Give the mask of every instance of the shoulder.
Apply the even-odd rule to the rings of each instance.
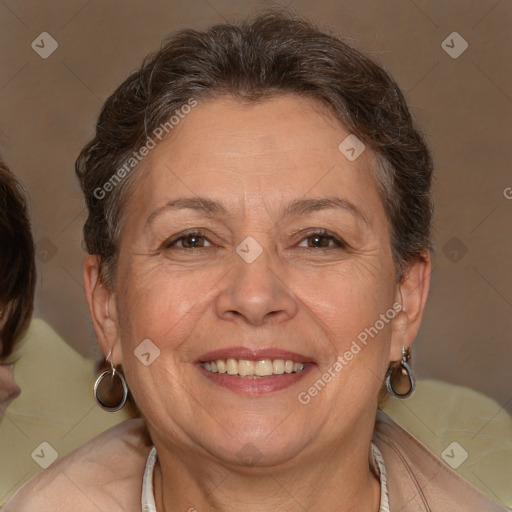
[[[6,512],[53,512],[57,510],[72,510],[76,512],[85,512],[101,510],[118,511],[139,510],[143,472],[151,446],[145,432],[143,421],[139,419],[126,421],[106,431],[63,458],[27,482],[7,503],[2,510]]]
[[[463,478],[492,498],[497,499],[507,506],[512,507],[512,488],[509,483],[512,472],[512,418],[503,407],[493,399],[469,388],[435,380],[418,380],[416,392],[407,400],[398,400],[390,397],[384,404],[383,411],[429,449],[434,454]]]
[[[407,511],[424,511],[426,503],[433,512],[448,510],[452,512],[504,512],[509,511],[506,507],[497,503],[467,481],[450,468],[425,446],[412,435],[383,412],[379,410],[377,414],[377,419],[373,439],[383,456],[387,474],[390,508]]]

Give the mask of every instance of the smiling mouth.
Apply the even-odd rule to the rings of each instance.
[[[303,363],[295,362],[289,359],[263,359],[255,361],[244,359],[237,359],[230,358],[226,359],[219,359],[200,363],[203,368],[207,371],[213,373],[225,374],[236,377],[258,379],[278,375],[297,373],[302,372],[307,365]]]

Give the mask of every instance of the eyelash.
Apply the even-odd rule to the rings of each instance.
[[[163,246],[165,249],[169,249],[176,245],[180,241],[182,241],[188,237],[202,237],[206,240],[211,244],[212,242],[208,240],[204,232],[200,231],[192,231],[188,232],[182,233],[175,238],[164,242]],[[196,248],[178,247],[178,249],[191,250]]]
[[[325,230],[320,229],[306,233],[302,233],[302,238],[300,239],[299,246],[303,242],[314,237],[320,237],[327,238],[329,242],[333,242],[335,246],[325,247],[318,247],[315,249],[320,249],[324,250],[340,248],[345,250],[348,246],[345,241]],[[178,242],[182,241],[188,237],[203,237],[207,242],[213,246],[215,245],[208,238],[203,231],[198,230],[182,233],[175,238],[174,238],[163,243],[163,249],[170,249],[173,247],[185,250],[190,250],[206,248],[211,247],[209,246],[196,248],[180,247],[176,245]],[[305,248],[314,248],[308,246]]]
[[[301,243],[306,240],[315,237],[320,237],[327,238],[329,242],[333,242],[335,246],[327,247],[317,247],[317,249],[323,249],[323,250],[340,248],[345,249],[348,247],[345,241],[329,232],[325,230],[319,229],[321,230],[317,230],[307,233],[303,233],[303,236],[300,241]],[[312,246],[307,248],[313,248]]]

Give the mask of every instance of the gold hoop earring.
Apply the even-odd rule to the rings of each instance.
[[[410,397],[413,393],[415,389],[415,379],[409,361],[411,354],[411,347],[402,347],[402,357],[401,361],[391,363],[386,376],[386,386],[388,393],[396,398],[403,399]]]
[[[119,410],[125,405],[128,395],[128,388],[123,375],[118,371],[115,368],[112,361],[110,361],[111,368],[101,373],[94,383],[94,396],[98,404],[104,409],[110,412],[115,412]],[[111,351],[106,359],[107,363],[110,357]]]

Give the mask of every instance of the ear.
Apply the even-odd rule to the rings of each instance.
[[[106,287],[101,281],[100,274],[99,257],[96,255],[89,255],[84,262],[83,275],[86,298],[93,324],[101,350],[106,358],[110,352],[111,354],[110,360],[115,365],[121,364],[122,359],[122,350],[120,340],[120,334],[116,306],[116,297],[114,292]]]
[[[393,321],[392,334],[392,338],[390,350],[390,361],[397,361],[401,359],[402,355],[402,346],[410,347],[417,335],[423,315],[428,295],[430,285],[431,267],[431,262],[430,255],[426,253],[423,260],[417,260],[410,268],[397,287],[395,300],[400,304],[401,310],[396,316]]]

